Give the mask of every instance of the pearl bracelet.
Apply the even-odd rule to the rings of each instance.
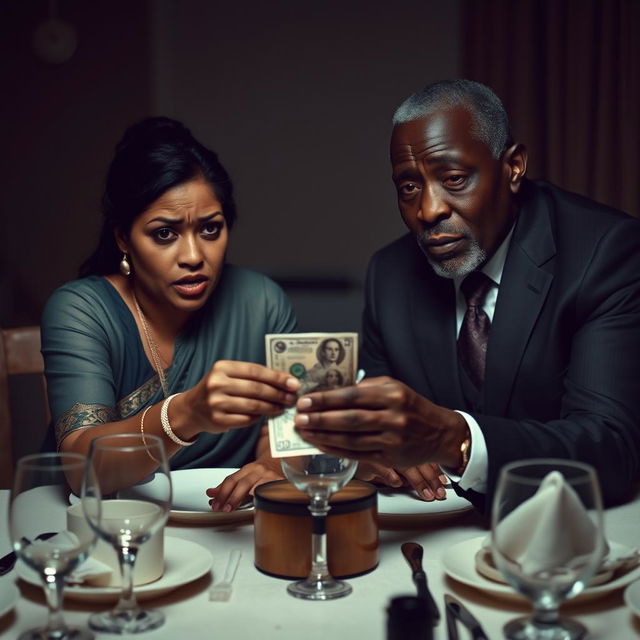
[[[170,403],[175,396],[180,394],[173,394],[165,399],[162,405],[160,415],[162,427],[166,435],[174,442],[179,445],[184,447],[193,445],[196,441],[185,441],[178,437],[172,429],[168,417],[168,408]]]

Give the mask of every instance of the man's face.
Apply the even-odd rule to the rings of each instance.
[[[466,275],[490,258],[505,237],[513,222],[515,213],[513,170],[507,151],[501,159],[495,159],[488,146],[473,135],[473,116],[463,107],[438,108],[420,119],[397,125],[393,130],[390,148],[394,182],[397,190],[399,207],[405,224],[414,233],[423,252],[438,275],[449,278]]]

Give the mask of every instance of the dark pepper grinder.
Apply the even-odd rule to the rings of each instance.
[[[433,634],[434,622],[431,617],[423,599],[413,596],[399,596],[391,599],[387,611],[387,640],[433,640]]]

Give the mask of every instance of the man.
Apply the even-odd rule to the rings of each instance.
[[[298,401],[297,427],[303,438],[329,452],[398,468],[416,465],[433,493],[439,485],[427,462],[440,464],[469,499],[488,509],[500,468],[509,461],[535,457],[571,458],[590,463],[597,469],[606,503],[627,500],[638,472],[640,449],[640,221],[550,185],[526,180],[527,152],[522,144],[513,144],[504,107],[490,89],[473,81],[457,80],[434,84],[407,99],[396,112],[391,142],[391,160],[400,211],[410,233],[375,254],[367,275],[361,363],[369,378],[356,387],[304,396]],[[484,280],[476,301],[464,280]]]

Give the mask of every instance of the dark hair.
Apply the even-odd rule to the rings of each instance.
[[[333,342],[337,342],[339,349],[339,355],[337,360],[337,364],[341,364],[347,354],[344,347],[340,340],[336,338],[331,337],[323,340],[318,346],[316,352],[316,356],[319,363],[325,366],[324,361],[324,350],[328,343]]]
[[[467,108],[473,116],[475,121],[473,133],[489,147],[494,158],[498,159],[513,143],[508,117],[503,105],[495,93],[486,85],[466,79],[455,79],[437,82],[429,85],[407,98],[398,108],[393,117],[393,125],[411,121],[424,117],[436,108],[461,106]]]
[[[103,275],[116,272],[121,256],[113,234],[116,229],[125,235],[129,233],[135,219],[151,204],[171,188],[201,176],[210,184],[222,207],[222,211],[228,227],[232,227],[236,217],[232,183],[227,172],[219,161],[216,153],[199,143],[182,123],[165,117],[150,117],[127,128],[121,141],[117,144],[114,157],[108,170],[102,202],[103,224],[97,248],[81,266],[79,272],[80,277],[91,275]]]

